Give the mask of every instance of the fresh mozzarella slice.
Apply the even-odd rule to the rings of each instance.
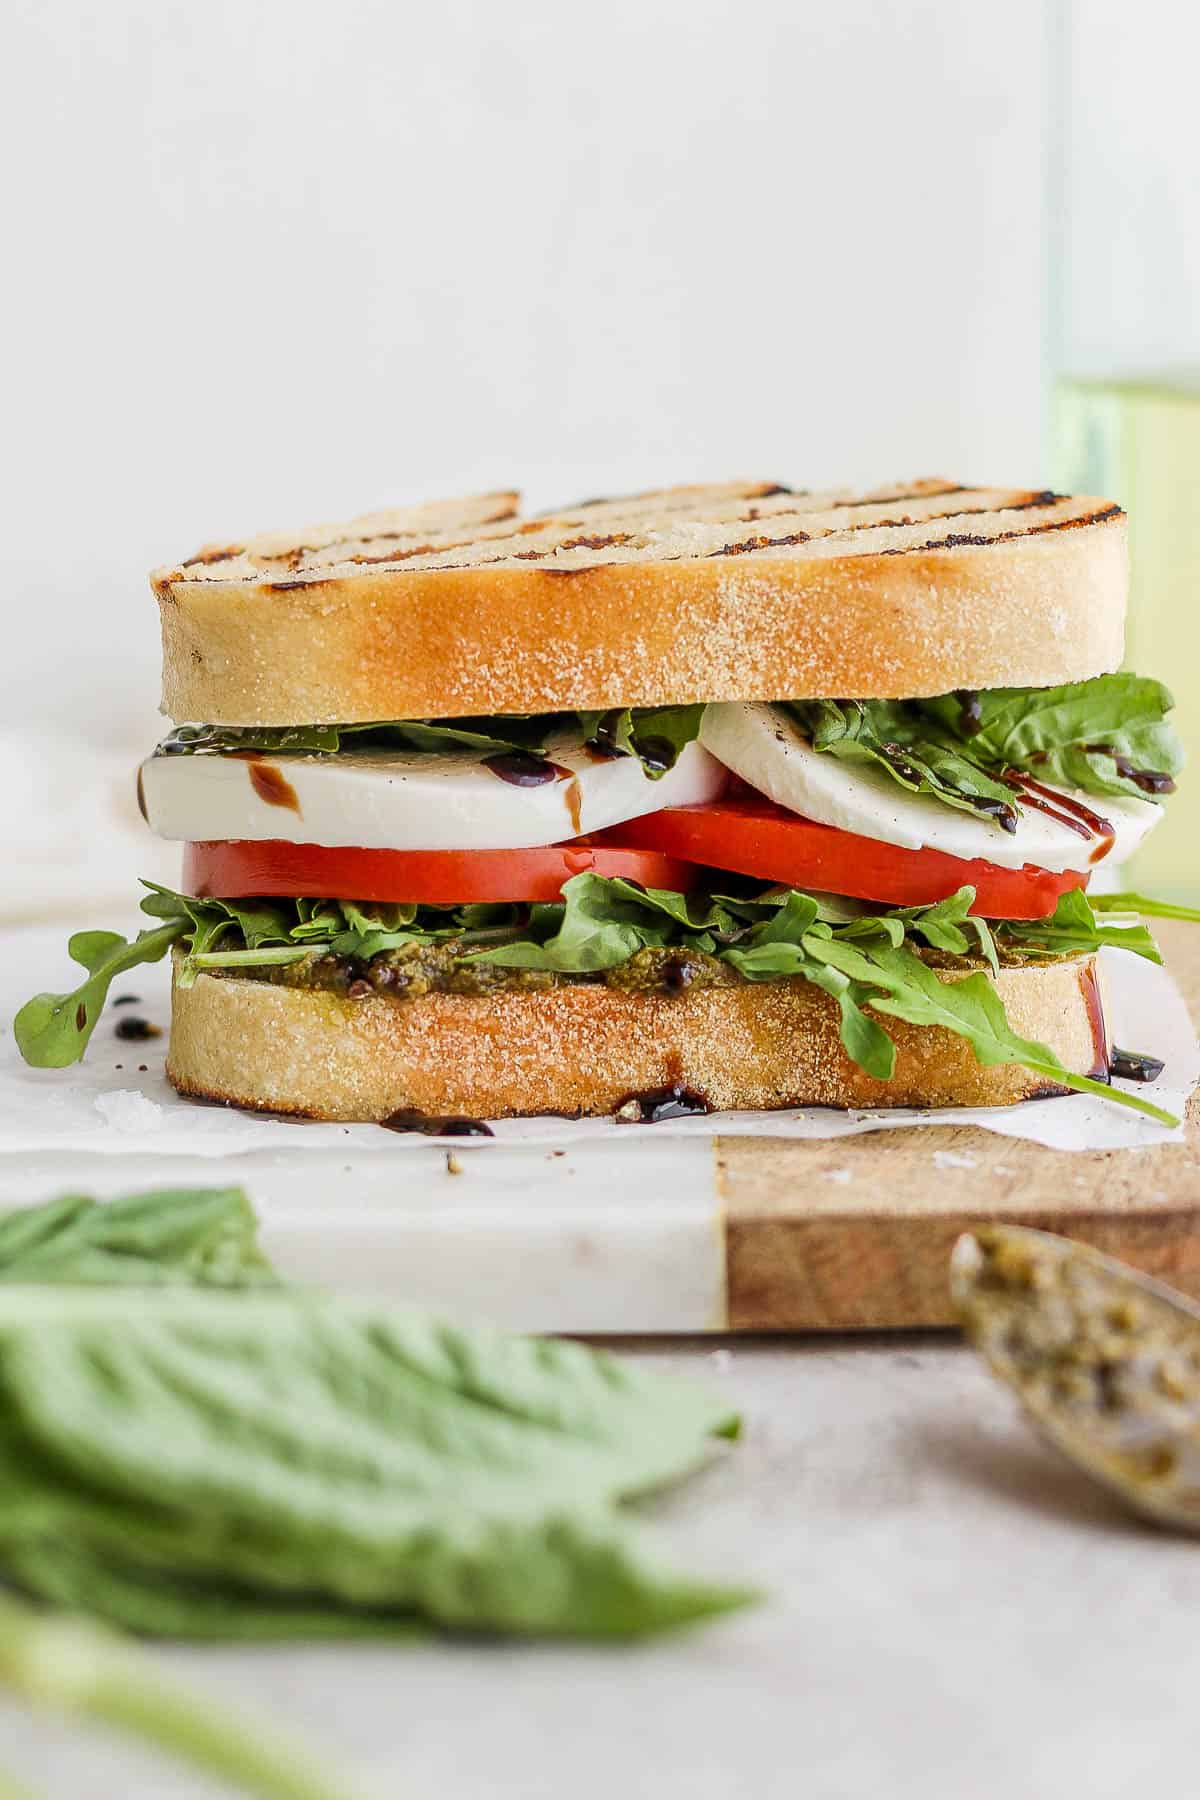
[[[814,751],[786,710],[762,703],[728,703],[708,706],[700,735],[706,748],[739,777],[778,804],[813,821],[909,849],[932,848],[963,859],[983,858],[1005,868],[1033,865],[1052,871],[1088,870],[1103,840],[1083,836],[1043,812],[1021,804],[1016,832],[1010,834],[989,818],[953,808],[930,796],[908,793],[885,770]],[[1121,795],[1103,799],[1064,789],[1057,792],[1086,806],[1110,822],[1116,834],[1109,854],[1115,862],[1130,854],[1160,816],[1155,803]]]
[[[668,807],[714,799],[725,781],[724,769],[697,743],[687,744],[673,769],[652,781],[634,756],[598,759],[568,735],[547,743],[545,778],[529,786],[504,775],[469,753],[369,752],[344,751],[326,756],[270,753],[155,755],[141,765],[140,786],[146,819],[159,836],[185,841],[278,840],[324,846],[399,849],[515,849],[557,843]]]

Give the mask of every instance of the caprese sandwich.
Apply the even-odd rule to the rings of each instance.
[[[1141,897],[1094,891],[1095,875],[1134,851],[1172,792],[1182,759],[1161,683],[1122,672],[1126,525],[1119,507],[1097,500],[924,481],[866,492],[803,493],[764,482],[674,489],[522,519],[510,494],[439,504],[209,548],[152,578],[163,618],[164,710],[180,722],[138,772],[139,803],[152,830],[184,845],[180,891],[153,887],[141,904],[154,922],[135,939],[83,932],[69,946],[87,978],[72,994],[40,994],[17,1015],[16,1037],[29,1062],[59,1067],[82,1055],[116,974],[171,953],[175,988],[167,1074],[182,1091],[282,1113],[464,1130],[500,1114],[608,1114],[645,1120],[716,1108],[999,1104],[1089,1088],[1158,1114],[1135,1090],[1115,1086],[1097,951],[1108,943],[1158,959]]]

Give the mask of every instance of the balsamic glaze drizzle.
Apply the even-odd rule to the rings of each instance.
[[[619,1123],[652,1123],[689,1116],[706,1115],[713,1110],[704,1095],[677,1081],[672,1085],[629,1095],[616,1109],[615,1116]]]
[[[481,1120],[463,1117],[440,1117],[423,1114],[411,1107],[396,1111],[379,1122],[383,1128],[400,1133],[416,1133],[432,1136],[467,1137],[495,1137],[491,1127]]]
[[[482,764],[500,779],[511,785],[522,787],[540,786],[560,778],[560,770],[544,757],[519,749],[498,753],[482,759]]]
[[[1149,1054],[1124,1050],[1113,1046],[1109,1062],[1110,1076],[1138,1082],[1152,1082],[1163,1072],[1165,1065],[1164,1061]]]

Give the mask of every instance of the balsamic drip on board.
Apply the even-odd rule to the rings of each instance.
[[[163,1036],[162,1028],[140,1015],[126,1015],[117,1021],[114,1030],[114,1036],[121,1041],[145,1041]]]
[[[1163,1060],[1146,1053],[1128,1051],[1113,1046],[1108,1064],[1110,1076],[1138,1082],[1152,1082],[1162,1074],[1165,1064]]]
[[[679,1118],[709,1114],[712,1108],[705,1096],[680,1082],[630,1095],[615,1110],[615,1117],[619,1123],[654,1123]]]
[[[416,1133],[432,1136],[467,1137],[495,1137],[491,1127],[483,1121],[466,1117],[440,1117],[423,1114],[415,1109],[407,1108],[398,1110],[380,1121],[383,1128],[400,1133]]]

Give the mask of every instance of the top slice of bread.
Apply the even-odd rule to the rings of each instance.
[[[1125,514],[1111,501],[1038,492],[968,487],[927,478],[866,491],[798,492],[769,481],[699,485],[584,503],[560,513],[521,518],[509,492],[366,515],[348,522],[215,545],[151,578],[161,609],[164,656],[163,710],[176,719],[229,724],[297,724],[807,696],[906,697],[970,688],[1072,682],[1115,668],[1121,660],[1127,579]]]

